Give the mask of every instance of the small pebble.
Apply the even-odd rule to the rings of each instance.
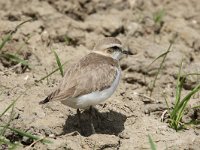
[[[50,134],[49,137],[51,138],[55,138],[55,134]]]

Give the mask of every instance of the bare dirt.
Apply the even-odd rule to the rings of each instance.
[[[30,149],[70,149],[74,150],[85,149],[118,149],[122,150],[137,149],[150,149],[150,145],[147,136],[150,135],[156,144],[158,149],[191,149],[197,150],[200,146],[200,126],[191,126],[186,130],[182,130],[177,132],[169,127],[167,122],[161,122],[161,115],[167,108],[163,94],[164,94],[171,107],[175,99],[175,92],[177,73],[182,59],[184,59],[183,70],[188,73],[200,71],[200,4],[199,0],[178,0],[174,1],[166,0],[118,0],[114,1],[102,0],[67,0],[10,0],[6,1],[0,0],[0,33],[1,39],[10,31],[14,29],[18,24],[25,20],[32,18],[36,20],[25,24],[14,34],[13,39],[1,50],[4,52],[16,53],[25,59],[30,63],[31,69],[25,68],[19,64],[11,63],[7,60],[1,59],[0,68],[0,83],[1,87],[0,104],[0,113],[4,111],[11,102],[21,95],[15,106],[15,115],[11,123],[12,127],[26,131],[36,135],[48,137],[54,143],[50,144],[37,143]],[[62,78],[59,72],[55,73],[48,78],[38,83],[34,82],[40,79],[52,71],[57,67],[56,61],[51,49],[54,49],[58,54],[62,63],[66,62],[69,64],[85,55],[89,53],[96,41],[105,36],[113,36],[118,38],[136,55],[125,57],[121,60],[121,65],[123,72],[122,79],[117,91],[105,104],[101,104],[96,107],[101,118],[94,117],[94,123],[97,133],[92,136],[88,125],[88,115],[87,111],[83,112],[84,127],[87,136],[80,135],[80,130],[78,127],[76,111],[58,102],[52,102],[42,106],[37,103],[43,99],[56,88]],[[176,35],[177,37],[171,51],[167,56],[163,69],[156,82],[156,86],[150,100],[144,96],[149,96],[148,87],[154,78],[157,69],[160,63],[160,60],[147,68],[148,65],[158,56],[168,49],[170,40]],[[184,87],[183,95],[193,88],[198,81],[199,83],[199,78],[194,77],[188,79]],[[153,19],[154,14],[163,9],[165,14],[160,23],[156,23]],[[30,145],[31,142],[24,138],[20,137],[13,139],[20,142],[25,145],[17,149],[22,149]],[[182,119],[186,122],[190,121],[194,115],[194,109],[189,109],[185,117]],[[189,108],[199,105],[199,96],[197,95],[190,101]],[[5,121],[9,120],[10,111],[1,118]],[[199,119],[200,112],[195,112],[195,119]],[[13,137],[9,131],[7,137]]]

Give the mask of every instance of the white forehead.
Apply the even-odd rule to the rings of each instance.
[[[117,39],[113,37],[107,37],[103,39],[96,43],[95,47],[93,48],[97,50],[104,49],[116,46],[116,47],[120,47],[121,48],[122,47],[122,43]]]
[[[122,45],[120,44],[114,43],[110,43],[112,44],[102,45],[102,47],[100,48],[105,49],[113,47],[117,47],[122,48]]]

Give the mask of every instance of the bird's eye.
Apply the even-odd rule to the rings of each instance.
[[[113,51],[122,51],[122,49],[121,48],[117,46],[114,46],[112,47]]]
[[[113,46],[112,49],[116,51],[119,50],[120,50],[120,48],[116,46]]]
[[[112,50],[111,48],[106,51],[109,53],[113,53],[113,48]]]

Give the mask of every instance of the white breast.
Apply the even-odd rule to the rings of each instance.
[[[117,87],[118,86],[121,74],[121,70],[119,69],[117,70],[117,74],[116,78],[110,87],[111,88],[106,89],[102,91],[99,91],[93,92],[89,94],[84,95],[72,100],[69,101],[73,101],[73,105],[72,102],[70,107],[77,108],[81,108],[83,109],[88,107],[91,106],[99,104],[103,102],[107,99],[113,94]]]

